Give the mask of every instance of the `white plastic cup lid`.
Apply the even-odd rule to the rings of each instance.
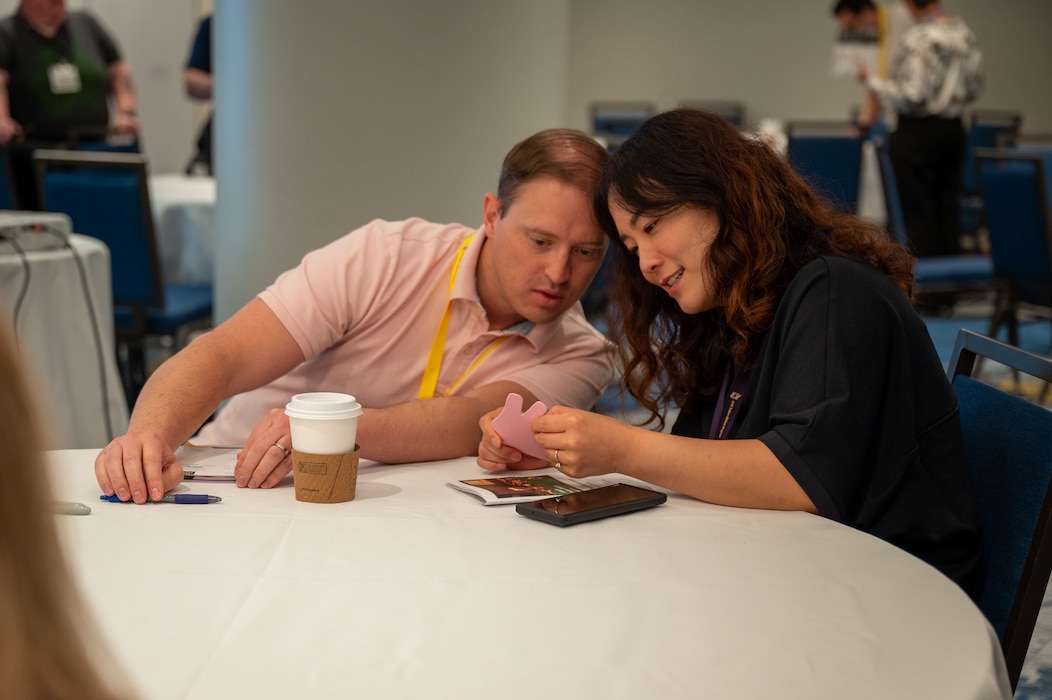
[[[285,411],[286,415],[295,418],[313,420],[338,420],[357,417],[364,411],[353,395],[333,392],[312,392],[295,395],[286,406]]]

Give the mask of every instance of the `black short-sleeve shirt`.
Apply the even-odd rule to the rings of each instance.
[[[778,306],[773,323],[763,342],[730,438],[757,438],[766,444],[798,482],[822,515],[878,536],[932,564],[974,594],[979,573],[979,524],[971,473],[967,465],[955,396],[924,324],[907,299],[886,275],[866,264],[835,257],[821,257],[804,266],[792,280]],[[672,432],[695,437],[707,437],[716,399],[701,399],[682,409]]]
[[[49,141],[67,140],[71,128],[105,129],[109,120],[108,102],[109,84],[107,67],[122,59],[115,42],[91,15],[85,12],[69,12],[65,23],[53,37],[44,37],[36,31],[18,14],[0,21],[0,68],[9,73],[8,92],[10,114],[24,129],[28,138]],[[81,86],[77,92],[54,93],[48,75],[48,69],[62,59],[76,66]]]

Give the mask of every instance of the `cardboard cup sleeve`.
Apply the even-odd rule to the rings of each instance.
[[[350,501],[355,498],[355,492],[360,448],[356,443],[354,452],[331,455],[314,454],[302,452],[293,449],[292,454],[295,492],[296,500],[315,503],[338,503]]]

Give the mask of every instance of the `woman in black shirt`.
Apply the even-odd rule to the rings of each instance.
[[[781,157],[763,143],[741,134],[717,116],[695,110],[675,110],[652,117],[615,153],[596,194],[596,215],[613,242],[612,327],[629,393],[661,420],[661,406],[681,407],[671,435],[625,425],[609,417],[558,407],[531,423],[537,440],[561,470],[574,477],[620,472],[710,502],[733,506],[810,511],[874,534],[931,563],[974,594],[979,582],[979,525],[955,399],[925,326],[912,307],[912,257],[874,224],[838,211],[819,199]],[[478,464],[488,469],[537,468],[545,463],[503,446],[486,417]]]

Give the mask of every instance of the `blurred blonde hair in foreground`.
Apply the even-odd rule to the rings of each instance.
[[[111,688],[113,679],[122,684],[124,679],[107,656],[100,653],[101,645],[79,595],[60,544],[43,450],[42,424],[27,377],[29,373],[12,340],[7,319],[0,317],[0,522],[0,698],[65,700],[70,699],[114,699],[126,696]]]

